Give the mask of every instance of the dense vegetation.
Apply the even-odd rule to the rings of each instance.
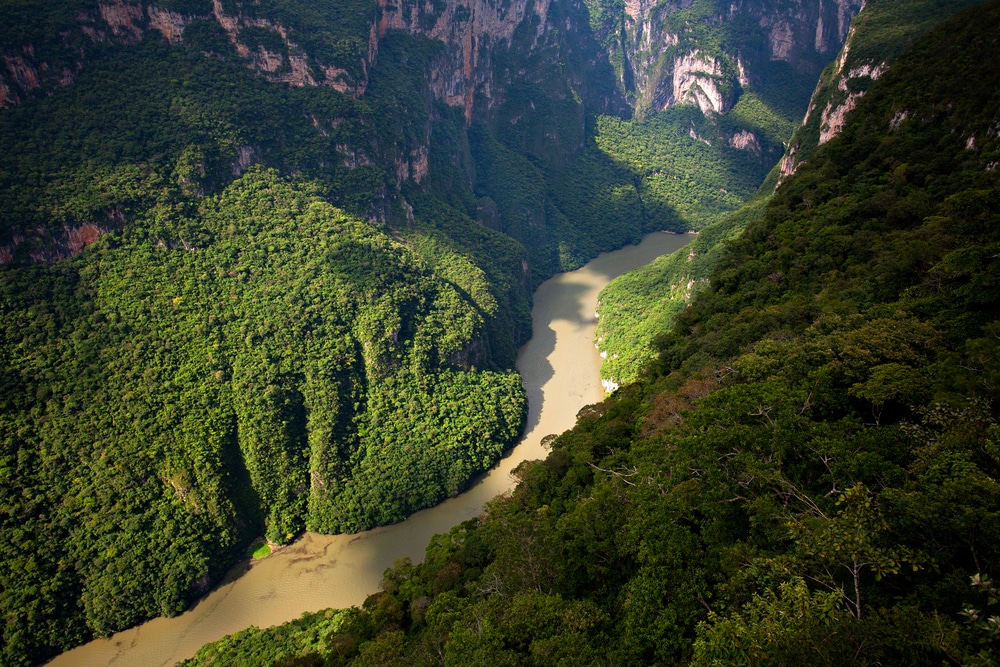
[[[631,171],[647,210],[674,229],[700,229],[740,207],[756,191],[783,151],[784,145],[800,122],[816,79],[830,56],[798,47],[788,61],[771,57],[767,33],[753,13],[760,10],[780,14],[793,9],[780,2],[736,10],[717,0],[704,0],[642,8],[638,17],[626,15],[620,2],[587,1],[594,36],[608,51],[625,96],[634,104],[632,118],[601,114],[594,121],[595,142],[606,154]],[[694,104],[667,105],[664,97],[674,86],[675,59],[694,53],[716,63],[719,71],[711,76],[723,100],[723,112],[703,114]]]
[[[0,116],[5,149],[0,158],[0,360],[0,534],[4,664],[27,664],[155,615],[175,615],[217,580],[259,534],[283,544],[303,530],[352,531],[395,521],[461,490],[476,473],[491,465],[520,432],[525,410],[522,384],[512,370],[517,348],[527,335],[529,290],[552,272],[634,239],[652,224],[625,173],[606,160],[604,170],[585,170],[595,151],[562,169],[541,163],[541,196],[523,215],[550,217],[562,226],[544,227],[532,249],[476,220],[487,196],[474,181],[469,146],[490,143],[513,160],[526,160],[483,125],[467,129],[461,112],[431,100],[425,82],[440,44],[400,33],[386,34],[360,100],[325,87],[291,87],[267,81],[247,68],[218,24],[206,17],[186,24],[182,45],[171,47],[152,29],[138,42],[102,23],[91,3],[48,3],[34,15],[21,3],[18,25],[4,23],[4,47],[74,70],[74,85],[42,87]],[[339,57],[331,45],[367,48],[370,11],[339,21],[338,8],[260,2],[250,18],[280,22],[317,64]],[[240,35],[241,43],[281,53],[284,36],[263,27]],[[564,204],[577,223],[556,208],[546,178],[589,192]],[[426,183],[399,171],[423,145],[430,168]],[[208,17],[211,4],[169,2],[160,8]],[[621,200],[597,196],[617,178],[626,186]],[[32,27],[34,19],[65,27],[60,38]],[[519,173],[483,179],[501,193]],[[488,174],[488,154],[476,150],[480,174]],[[542,102],[549,93],[537,88],[522,103]],[[82,28],[102,31],[103,40],[91,41]],[[331,21],[327,36],[314,23]],[[508,204],[495,217],[513,216]],[[242,8],[223,2],[231,16]]]
[[[520,378],[510,371],[477,370],[486,320],[498,307],[483,274],[460,255],[443,252],[436,266],[367,224],[338,211],[309,190],[255,168],[215,197],[207,198],[186,222],[194,244],[170,246],[105,237],[73,260],[6,273],[3,285],[5,360],[2,431],[5,555],[1,563],[6,651],[15,656],[30,641],[64,641],[70,620],[104,633],[152,615],[176,613],[261,531],[273,542],[285,542],[305,528],[337,533],[392,522],[459,491],[470,477],[489,466],[519,433],[525,407]],[[49,637],[39,632],[46,603],[62,606],[79,596],[83,614],[62,618]]]
[[[749,63],[753,70],[752,92],[764,106],[783,117],[793,117],[797,123],[819,73],[829,60],[829,54],[813,49],[800,49],[792,61],[772,57],[768,31],[760,15],[781,16],[794,15],[802,10],[802,5],[794,1],[776,0],[766,3],[735,4],[719,0],[691,0],[679,3],[643,4],[630,10],[639,14],[626,14],[624,2],[609,0],[586,0],[591,28],[607,52],[621,86],[640,119],[663,109],[664,90],[671,87],[661,76],[671,71],[674,58],[696,51],[705,56],[717,58],[721,71],[714,75],[724,99],[734,101],[747,92],[739,80],[740,65]],[[852,12],[851,7],[845,7],[845,15]],[[822,13],[822,8],[809,7]]]
[[[689,219],[690,226],[700,230],[699,236],[689,247],[669,257],[665,257],[613,281],[601,294],[601,319],[598,330],[599,346],[606,355],[601,377],[623,384],[637,380],[644,365],[657,355],[651,344],[657,333],[669,327],[675,317],[705,285],[726,241],[737,237],[750,223],[759,219],[780,175],[776,166],[769,175],[748,169],[744,162],[740,178],[731,173],[733,186],[725,186],[727,199],[746,202],[755,187],[763,181],[751,204],[727,216],[727,207],[717,206]],[[806,120],[794,134],[788,154],[798,163],[804,162],[818,144],[823,109],[844,102],[848,92],[839,85],[842,77],[859,92],[871,86],[872,78],[862,72],[886,68],[910,44],[950,14],[982,0],[970,0],[957,3],[946,0],[926,0],[902,2],[872,0],[852,24],[852,36],[843,49],[840,71],[831,63],[816,86]],[[738,117],[747,127],[777,143],[793,135],[787,118],[778,124],[775,115],[752,94],[744,94],[733,110],[721,118]],[[724,185],[699,182],[686,196],[703,198]],[[702,173],[713,163],[706,146],[701,146],[694,173]],[[742,105],[751,103],[755,114],[740,113]],[[684,163],[671,155],[668,170]],[[761,128],[773,128],[765,134]]]
[[[306,528],[334,532],[392,522],[459,491],[475,473],[489,466],[519,433],[524,413],[523,389],[511,365],[527,327],[529,283],[523,274],[524,249],[509,238],[480,227],[464,212],[418,192],[396,243],[384,226],[360,221],[329,204],[370,215],[380,205],[399,215],[403,204],[383,196],[403,134],[397,126],[428,117],[428,104],[415,84],[433,50],[429,44],[398,36],[383,45],[388,74],[371,73],[369,102],[321,88],[288,88],[255,78],[232,53],[205,56],[198,38],[177,49],[151,38],[136,45],[94,44],[75,85],[26,102],[0,116],[6,150],[0,158],[3,240],[11,250],[2,271],[0,423],[3,559],[0,569],[5,665],[32,661],[155,615],[174,615],[221,576],[257,534],[284,543]],[[418,73],[391,66],[394,48]],[[442,138],[434,146],[443,153],[455,149]],[[50,265],[34,262],[81,253]]]
[[[695,294],[706,287],[713,268],[725,251],[726,242],[738,236],[749,223],[761,217],[769,197],[758,196],[731,214],[699,231],[698,236],[684,249],[658,258],[645,266],[616,278],[601,292],[598,309],[597,345],[605,355],[601,370],[602,377],[619,385],[632,383],[641,377],[644,367],[656,358],[655,340],[690,302]]]
[[[528,331],[529,293],[541,280],[656,229],[698,227],[742,203],[760,182],[802,107],[809,73],[770,63],[727,113],[709,119],[687,107],[635,118],[585,4],[552,2],[544,31],[530,12],[508,43],[489,45],[470,116],[436,98],[430,84],[452,63],[447,44],[395,29],[381,35],[372,61],[370,36],[377,9],[369,0],[344,2],[163,0],[101,5],[93,0],[4,1],[0,34],[8,105],[0,115],[0,360],[0,534],[4,664],[26,664],[156,614],[175,614],[212,584],[260,535],[284,543],[303,530],[345,531],[393,521],[458,491],[516,437],[523,419],[523,391],[511,368]],[[708,4],[697,3],[672,19],[691,27],[686,46],[714,35]],[[760,46],[761,31],[746,24],[709,48],[732,54],[740,35]],[[437,2],[403,7],[430,26],[445,6]],[[164,10],[184,26],[168,40],[153,19]],[[728,141],[738,132],[752,132],[762,150],[736,150]],[[332,85],[285,86],[291,75],[322,81]],[[770,74],[795,80],[783,91]]]
[[[903,50],[949,15],[982,2],[982,0],[913,0],[906,2],[883,0],[867,3],[865,11],[852,22],[851,46],[843,51],[839,59],[825,68],[813,93],[808,114],[789,142],[789,155],[795,164],[806,161],[819,144],[825,114],[846,102],[848,97],[864,93],[871,85],[878,72],[894,62]]]
[[[706,289],[658,344],[661,355],[640,381],[581,413],[577,427],[557,438],[546,461],[525,463],[514,495],[493,501],[485,515],[431,541],[424,564],[398,563],[362,609],[315,614],[276,629],[250,629],[204,648],[188,665],[251,660],[257,664],[311,665],[794,664],[995,664],[1000,648],[995,607],[1000,556],[1000,427],[997,410],[1000,375],[1000,216],[999,64],[1000,4],[993,3],[951,19],[906,52],[860,103],[841,136],[825,145],[785,184],[718,262]]]

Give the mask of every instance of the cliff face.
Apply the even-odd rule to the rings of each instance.
[[[779,165],[779,183],[795,172],[813,150],[839,134],[846,121],[847,114],[854,109],[867,88],[867,84],[879,78],[889,64],[886,60],[859,63],[851,61],[851,48],[856,39],[856,31],[852,29],[831,70],[825,73],[814,93],[803,121],[803,126],[811,130],[806,138],[800,133],[790,144]]]
[[[578,156],[587,138],[587,112],[639,117],[680,105],[692,105],[708,118],[727,114],[752,87],[771,108],[779,109],[785,79],[793,79],[803,91],[782,115],[798,118],[828,53],[838,48],[860,0],[674,0],[662,3],[633,0],[618,6],[599,6],[598,0],[345,0],[315,8],[294,2],[219,0],[107,0],[86,4],[73,14],[39,3],[33,12],[50,12],[43,24],[60,26],[60,30],[13,35],[0,31],[0,106],[11,106],[77,81],[81,71],[120,46],[155,41],[246,67],[268,81],[301,87],[326,87],[367,103],[380,95],[401,112],[377,140],[374,132],[339,133],[336,113],[310,112],[313,126],[326,137],[331,131],[345,136],[336,142],[337,162],[348,169],[376,168],[389,175],[384,201],[359,212],[379,220],[408,214],[408,202],[392,203],[408,181],[432,189],[435,177],[470,188],[478,180],[487,185],[507,158],[493,156],[485,166],[469,138],[438,123],[447,106],[468,124],[479,123],[508,149],[559,170]],[[740,115],[719,126],[683,128],[683,140],[736,149],[759,160],[776,160],[786,133],[769,132]],[[502,204],[500,229],[529,245],[539,245],[531,230],[558,226],[545,195],[532,194],[526,202]],[[243,139],[223,151],[227,171],[238,176],[253,162],[268,162],[268,151],[260,140]],[[68,226],[92,222],[100,231],[120,226],[100,215]],[[18,239],[8,235],[0,259],[16,254]],[[48,235],[69,250],[68,231],[57,228]],[[372,118],[371,130],[385,125],[385,118]],[[450,154],[435,161],[433,145]],[[382,80],[382,92],[369,93],[375,80]],[[503,194],[479,187],[494,198]],[[529,213],[512,212],[522,205]]]
[[[146,3],[115,0],[109,3],[96,3],[91,10],[77,12],[75,29],[92,43],[134,43],[151,34],[161,36],[172,45],[183,44],[187,27],[208,21],[220,27],[237,54],[251,67],[269,80],[297,85],[325,85],[356,96],[365,93],[368,71],[378,58],[378,43],[389,30],[400,30],[444,43],[445,53],[433,70],[430,83],[436,97],[450,105],[464,107],[470,115],[476,93],[491,97],[490,69],[494,50],[508,46],[520,25],[533,46],[543,43],[552,27],[547,20],[551,0],[517,0],[508,3],[491,0],[432,2],[379,0],[370,13],[366,47],[355,62],[339,62],[312,52],[296,41],[290,29],[279,20],[248,13],[240,6],[228,10],[221,0],[211,0],[209,14],[186,14]],[[74,81],[73,73],[85,64],[86,56],[79,52],[74,66],[54,75],[46,58],[36,58],[34,44],[8,47],[0,77],[0,106],[10,106],[23,100],[26,93],[43,86],[66,85]],[[562,27],[570,31],[577,28],[569,18]]]
[[[36,10],[51,12],[44,23],[61,29],[13,36],[0,30],[0,107],[8,107],[72,83],[99,53],[115,53],[113,46],[155,41],[245,66],[267,81],[302,87],[326,87],[365,101],[374,78],[401,80],[413,95],[399,107],[410,116],[377,140],[357,132],[335,144],[340,164],[354,171],[360,167],[383,169],[389,176],[386,203],[375,205],[364,214],[383,220],[408,208],[388,201],[410,181],[429,189],[429,180],[441,176],[442,161],[435,162],[432,145],[450,131],[434,121],[442,114],[437,102],[458,111],[469,126],[474,118],[507,148],[560,169],[584,148],[587,112],[639,117],[680,105],[691,105],[710,118],[728,113],[751,88],[773,109],[781,105],[786,79],[803,89],[786,116],[797,118],[823,64],[839,46],[862,0],[717,0],[631,0],[617,7],[593,0],[342,0],[310,13],[306,4],[225,0],[155,1],[105,0],[65,15],[40,3]],[[683,136],[708,145],[732,147],[760,159],[775,160],[786,134],[768,136],[742,116],[717,127],[684,127]],[[470,188],[476,179],[490,181],[490,167],[484,167],[459,131],[445,148],[455,171],[444,178]],[[235,176],[254,162],[267,162],[267,151],[257,142],[245,140],[225,150]],[[537,228],[551,207],[544,196],[532,195],[529,213],[497,226]],[[340,119],[325,112],[309,115],[319,133],[335,132]],[[832,128],[838,124],[842,107],[816,110]],[[0,251],[0,260],[15,254],[18,240],[10,235]],[[84,221],[103,231],[118,225],[99,217]],[[67,248],[68,230],[54,230],[50,236]]]
[[[436,98],[449,105],[463,108],[467,120],[471,120],[477,94],[488,100],[493,99],[492,58],[495,49],[509,47],[515,31],[527,21],[524,32],[533,45],[544,39],[551,0],[515,0],[511,2],[500,2],[496,0],[479,0],[467,3],[451,0],[444,3],[405,2],[396,4],[388,0],[379,0],[379,14],[376,35],[381,40],[389,30],[395,29],[443,42],[444,52],[430,72],[430,86]]]
[[[864,10],[850,28],[849,34],[835,62],[823,74],[816,86],[802,124],[790,142],[779,167],[779,183],[791,175],[817,148],[839,134],[845,125],[846,119],[875,80],[879,79],[902,51],[949,14],[977,4],[983,0],[913,0],[907,3],[898,3],[887,0],[868,0],[862,3]]]
[[[248,66],[269,80],[297,85],[326,85],[343,92],[359,95],[363,93],[367,82],[365,76],[355,77],[348,70],[309,53],[291,37],[289,29],[278,20],[255,16],[241,11],[241,7],[228,11],[220,0],[211,0],[211,13],[206,15],[184,14],[155,6],[117,0],[111,4],[98,4],[98,17],[111,28],[110,35],[101,27],[93,14],[81,14],[81,28],[96,41],[103,41],[109,38],[135,42],[149,32],[157,31],[172,45],[184,43],[184,30],[194,23],[207,20],[214,22],[221,28],[238,55],[247,61]],[[371,48],[360,62],[363,74],[367,72],[366,66],[374,55],[374,24],[372,30]],[[271,37],[262,39],[261,34]]]
[[[153,33],[174,45],[185,43],[188,26],[203,27],[206,21],[221,29],[235,52],[266,79],[296,85],[325,85],[356,96],[365,93],[369,70],[377,60],[379,41],[392,29],[442,42],[445,49],[430,73],[430,85],[436,98],[463,109],[470,118],[478,95],[489,101],[498,91],[493,69],[499,57],[519,44],[521,55],[570,46],[574,39],[592,33],[604,42],[606,56],[615,64],[621,88],[642,111],[654,111],[680,104],[695,104],[704,112],[725,113],[737,99],[739,88],[760,79],[769,62],[783,62],[798,70],[806,70],[842,45],[851,20],[865,0],[740,0],[724,3],[713,0],[678,0],[658,4],[647,0],[628,0],[622,8],[605,9],[576,1],[542,0],[446,0],[438,2],[378,0],[361,19],[368,29],[350,36],[356,44],[347,58],[311,49],[299,39],[303,34],[254,6],[204,0],[204,13],[182,13],[150,3],[116,0],[76,13],[74,30],[64,31],[64,46],[74,45],[75,59],[56,69],[43,54],[36,58],[34,44],[6,44],[0,79],[0,107],[16,104],[35,88],[70,84],[86,60],[85,43],[134,43]],[[583,67],[594,67],[597,53],[586,53]],[[723,26],[724,39],[707,34]],[[85,41],[72,38],[72,32],[85,36]],[[604,106],[616,106],[605,98]]]
[[[781,62],[800,72],[813,72],[844,42],[852,17],[863,7],[864,0],[788,0],[783,2],[686,0],[656,3],[649,0],[627,0],[622,16],[609,15],[603,23],[605,45],[614,52],[621,84],[641,112],[656,111],[679,104],[696,104],[703,112],[723,113],[733,106],[742,87],[761,81],[771,63]]]
[[[20,52],[8,53],[3,56],[4,68],[0,72],[0,108],[14,105],[20,102],[24,94],[42,86],[43,78],[51,80],[52,76],[46,77],[50,68],[46,62],[36,63],[34,57],[34,48],[31,44],[23,46]],[[58,84],[67,85],[73,81],[73,72],[67,68],[58,79]]]
[[[72,24],[60,33],[61,43],[48,45],[47,53],[36,54],[36,44],[1,44],[5,68],[0,69],[0,108],[19,104],[31,91],[71,84],[88,59],[88,47],[103,43],[132,44],[149,37],[165,39],[170,45],[181,45],[192,38],[185,30],[194,25],[194,32],[204,32],[206,23],[221,33],[238,56],[246,60],[248,66],[269,80],[294,85],[324,85],[355,95],[363,94],[367,80],[367,67],[374,58],[377,48],[374,6],[369,11],[370,30],[361,53],[350,62],[342,62],[310,52],[282,21],[245,10],[241,5],[214,0],[204,2],[204,12],[185,13],[163,8],[154,3],[116,0],[94,4],[91,8],[76,12]],[[70,61],[66,66],[56,70],[50,61]]]
[[[689,53],[674,58],[672,65],[671,87],[668,95],[659,95],[656,101],[663,107],[689,103],[694,103],[704,113],[721,113],[727,110],[731,105],[730,95],[724,95],[717,83],[723,74],[722,65],[717,58],[706,56],[695,50]]]
[[[269,81],[298,86],[326,86],[356,98],[364,97],[373,67],[379,66],[381,45],[390,33],[401,32],[434,45],[421,85],[435,99],[462,110],[468,123],[478,110],[481,121],[504,102],[504,91],[512,82],[537,84],[559,99],[580,98],[595,110],[625,111],[624,101],[612,85],[592,85],[598,71],[610,82],[611,68],[598,62],[602,56],[596,42],[588,41],[587,8],[577,0],[445,0],[440,2],[377,0],[361,0],[343,11],[353,13],[353,22],[324,42],[314,36],[339,26],[295,25],[296,15],[283,15],[268,3],[241,3],[230,0],[202,0],[186,5],[204,10],[188,14],[137,0],[114,0],[77,12],[58,41],[37,50],[34,44],[16,45],[0,43],[4,67],[0,68],[0,108],[18,104],[31,95],[73,83],[96,44],[134,44],[144,39],[161,39],[173,46],[187,45],[211,56],[243,60],[248,67]],[[388,157],[399,183],[411,178],[420,183],[428,172],[429,129]],[[679,95],[706,97],[692,85],[681,85]],[[583,116],[579,113],[572,123],[574,136],[583,134]],[[579,140],[568,141],[570,149],[579,148]],[[356,147],[344,147],[344,153],[354,155]],[[67,62],[58,72],[52,62]]]

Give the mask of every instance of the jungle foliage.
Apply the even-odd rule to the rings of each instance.
[[[851,47],[843,51],[839,60],[827,66],[821,75],[810,102],[811,111],[797,129],[789,142],[791,156],[797,164],[806,161],[819,144],[826,110],[835,108],[845,103],[849,96],[862,93],[870,87],[879,72],[892,63],[910,45],[946,17],[963,9],[982,3],[983,0],[914,0],[906,2],[882,0],[866,3],[866,9],[852,23]],[[772,174],[775,184],[779,174]]]
[[[608,353],[602,367],[602,376],[623,385],[640,377],[643,366],[657,356],[652,342],[657,333],[669,327],[676,316],[689,304],[693,295],[707,285],[708,276],[722,253],[724,243],[737,237],[750,223],[759,219],[780,175],[778,165],[765,175],[758,165],[757,171],[747,170],[747,162],[733,162],[724,179],[721,171],[716,182],[685,189],[688,199],[726,188],[729,202],[750,200],[749,205],[727,215],[728,206],[701,207],[707,212],[689,219],[691,227],[699,229],[699,236],[687,248],[614,280],[601,294],[601,318],[597,334],[601,351]],[[852,24],[852,36],[845,47],[842,72],[861,72],[878,65],[881,70],[895,61],[902,51],[939,22],[963,7],[979,4],[981,0],[958,3],[936,1],[902,2],[872,0]],[[840,88],[835,66],[831,64],[818,82],[810,104],[811,110],[789,143],[789,153],[798,164],[805,161],[818,144],[821,110],[844,101],[846,92]],[[785,141],[793,134],[787,125],[777,124],[775,114],[767,114],[758,97],[745,93],[732,111],[719,120],[734,116],[744,125],[773,141]],[[700,146],[701,155],[692,160],[688,173],[704,173],[713,163],[708,147]],[[846,77],[851,86],[865,78],[864,90],[873,83],[869,76]],[[685,162],[672,155],[669,170]],[[695,223],[698,218],[709,221],[702,226]],[[751,193],[762,182],[759,191]]]
[[[434,98],[428,83],[447,56],[442,43],[391,29],[379,38],[377,60],[366,61],[375,7],[372,2],[220,1],[221,12],[245,21],[233,42],[206,0],[168,0],[108,6],[127,15],[106,18],[94,0],[5,1],[0,44],[9,72],[33,62],[40,81],[0,114],[0,363],[0,602],[4,617],[3,664],[35,664],[96,634],[108,634],[155,615],[177,613],[204,591],[261,535],[280,544],[305,529],[346,532],[393,521],[458,491],[517,437],[524,415],[523,390],[512,370],[517,348],[529,333],[529,293],[541,280],[656,229],[698,227],[748,198],[797,112],[763,81],[722,117],[706,119],[686,109],[633,120],[595,33],[582,28],[539,31],[533,14],[490,62],[495,100],[476,96],[474,119]],[[552,620],[552,638],[606,623],[592,607],[528,597],[519,608],[543,610]],[[295,57],[317,81],[333,66],[348,88],[285,85]],[[586,6],[556,2],[547,17],[553,25],[589,26]],[[181,39],[172,44],[151,24],[155,9],[183,16]],[[732,133],[750,128],[766,149],[759,155],[726,147]],[[254,71],[253,58],[275,58],[274,70]],[[407,637],[386,635],[386,652]],[[353,627],[352,614],[326,619]]]
[[[819,50],[804,50],[791,61],[773,57],[768,31],[755,13],[762,9],[777,16],[793,15],[803,7],[794,1],[774,0],[765,4],[735,6],[720,0],[690,0],[685,2],[642,5],[637,14],[626,12],[626,3],[619,0],[586,0],[591,30],[608,54],[621,88],[640,119],[662,110],[663,92],[658,85],[641,85],[635,80],[648,77],[654,83],[662,73],[671,71],[674,58],[696,52],[718,60],[721,70],[713,75],[724,98],[732,101],[747,92],[739,81],[740,60],[753,63],[755,81],[751,87],[764,105],[782,117],[791,117],[795,123],[799,121],[817,76],[829,60],[829,55]]]
[[[249,69],[204,2],[174,0],[153,6],[188,16],[180,45],[170,45],[140,17],[132,24],[142,37],[101,20],[95,2],[12,3],[0,36],[5,52],[47,63],[39,88],[0,115],[0,256],[0,496],[3,664],[28,664],[156,615],[175,615],[211,586],[259,535],[283,544],[304,530],[353,531],[395,521],[458,492],[517,438],[525,416],[524,392],[512,363],[529,330],[529,293],[551,273],[636,238],[651,225],[628,174],[593,150],[577,161],[578,143],[559,151],[536,146],[542,195],[526,215],[554,221],[526,251],[522,235],[487,221],[488,192],[474,179],[494,158],[469,146],[493,145],[502,159],[525,160],[525,136],[497,138],[494,127],[467,128],[463,113],[434,100],[425,86],[441,44],[394,31],[380,39],[378,66],[361,72],[372,18],[372,3],[221,3],[228,16],[244,11],[257,25],[239,32],[242,45],[280,55],[279,76],[289,67],[289,41],[304,49],[312,70],[332,60],[368,83],[360,99],[320,86],[293,87],[269,81]],[[580,121],[565,128],[575,142],[584,134],[582,100],[569,97],[565,112]],[[513,170],[484,180],[500,198],[521,175]],[[540,105],[556,92],[535,86],[513,102]],[[73,85],[58,84],[46,72],[73,72]],[[540,58],[538,78],[551,82],[551,64]],[[430,166],[424,183],[413,173],[421,157]],[[518,213],[505,202],[497,216]]]
[[[306,615],[294,624],[262,631],[252,629],[202,649],[189,666],[247,659],[282,665],[832,664],[992,665],[1000,654],[996,606],[1000,537],[1000,394],[1000,270],[999,87],[1000,4],[990,3],[949,20],[905,53],[862,99],[841,135],[820,148],[726,251],[710,275],[710,285],[658,341],[659,357],[638,382],[581,411],[576,428],[557,437],[546,460],[522,464],[516,492],[489,505],[484,515],[432,540],[424,564],[398,563],[360,610]]]
[[[289,183],[270,171],[255,168],[187,214],[185,242],[170,245],[105,236],[76,258],[4,272],[2,431],[4,556],[1,568],[6,655],[30,652],[30,641],[57,646],[84,637],[87,630],[107,633],[153,615],[173,615],[220,574],[260,531],[272,542],[285,543],[306,528],[328,532],[353,531],[394,521],[458,492],[474,474],[488,467],[519,434],[526,404],[520,378],[510,370],[490,369],[485,320],[500,307],[483,272],[461,255],[439,247],[433,263],[367,223],[345,214],[319,197],[320,188]]]
[[[654,342],[661,333],[670,327],[677,316],[691,301],[696,293],[706,287],[713,268],[725,251],[726,242],[738,237],[748,224],[762,216],[769,196],[758,196],[725,218],[702,229],[691,243],[681,250],[658,258],[646,265],[612,280],[601,292],[598,307],[599,317],[596,335],[598,348],[606,355],[601,367],[601,376],[623,386],[641,378],[644,367],[653,361],[658,355]]]

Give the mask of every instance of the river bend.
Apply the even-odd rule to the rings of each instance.
[[[513,488],[511,472],[522,460],[544,458],[541,438],[572,428],[578,410],[604,398],[599,372],[601,360],[593,344],[596,325],[595,310],[599,292],[614,277],[644,265],[659,256],[677,250],[694,237],[660,232],[647,235],[642,243],[598,256],[579,270],[558,275],[543,283],[535,292],[532,312],[533,336],[519,351],[517,365],[527,389],[529,411],[525,436],[517,446],[463,494],[415,514],[400,523],[352,535],[328,536],[309,532],[289,546],[258,562],[236,566],[218,586],[185,613],[173,618],[157,618],[106,639],[98,639],[60,655],[48,664],[52,667],[165,667],[192,656],[203,645],[250,626],[267,627],[292,620],[305,612],[360,605],[368,595],[376,591],[383,572],[402,556],[420,561],[431,536],[479,514],[487,501]]]

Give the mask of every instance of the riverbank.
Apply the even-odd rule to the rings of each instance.
[[[517,366],[528,392],[529,412],[524,436],[520,444],[462,494],[412,516],[403,522],[353,535],[322,535],[309,532],[292,544],[247,568],[245,563],[188,611],[174,618],[158,618],[105,639],[98,639],[61,655],[48,664],[54,667],[74,667],[85,665],[124,667],[168,666],[192,656],[202,645],[250,626],[266,627],[291,620],[308,611],[361,604],[378,587],[383,571],[400,557],[421,560],[430,537],[479,514],[485,502],[515,485],[511,473],[523,460],[542,458],[547,454],[541,443],[545,436],[570,429],[580,408],[603,399],[605,393],[599,379],[600,357],[593,344],[596,325],[595,310],[599,291],[615,277],[684,246],[695,237],[661,232],[648,235],[641,244],[602,254],[577,271],[557,275],[536,289],[532,312],[533,336],[519,351]]]

